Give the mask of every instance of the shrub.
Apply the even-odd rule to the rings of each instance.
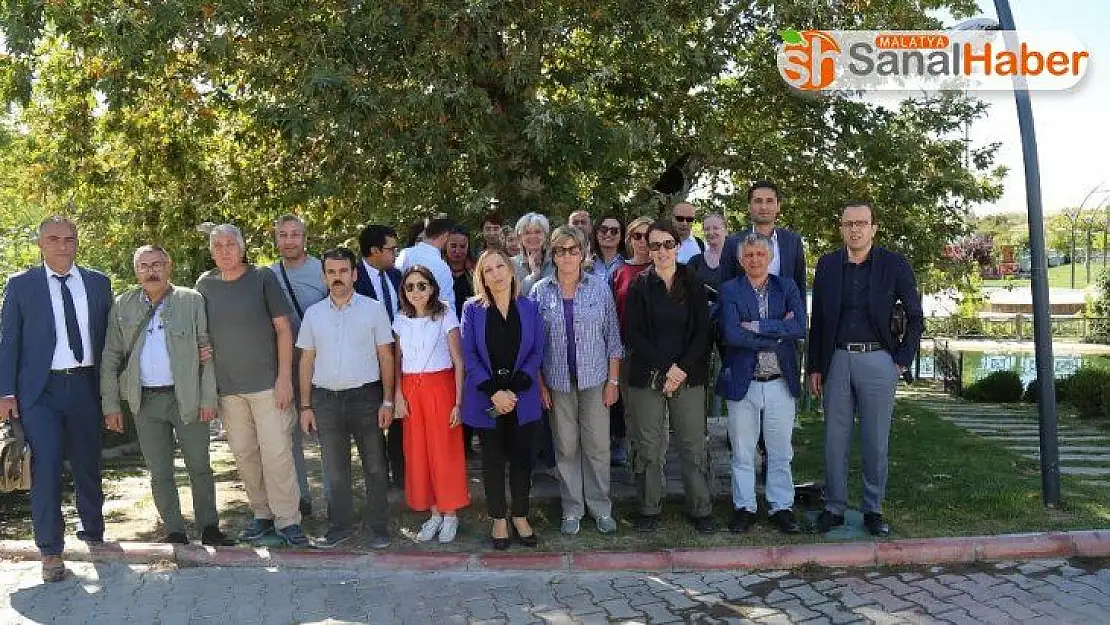
[[[1017,372],[1013,371],[997,371],[989,374],[965,388],[963,394],[964,399],[977,402],[1016,402],[1021,400],[1024,388]]]
[[[1067,389],[1067,401],[1075,407],[1080,417],[1089,419],[1098,418],[1110,418],[1110,372],[1099,368],[1084,366],[1068,378]]]
[[[1057,403],[1060,403],[1068,401],[1067,397],[1070,385],[1071,376],[1054,379],[1055,395]],[[1029,403],[1038,403],[1040,399],[1039,390],[1038,379],[1034,378],[1027,386],[1022,396],[1022,401]]]

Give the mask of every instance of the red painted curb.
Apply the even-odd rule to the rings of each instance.
[[[179,565],[196,566],[256,567],[268,566],[272,565],[270,554],[266,549],[246,547],[222,547],[218,548],[193,545],[174,545],[175,559]]]
[[[669,571],[672,567],[672,554],[664,551],[653,552],[586,552],[569,554],[570,558],[570,569],[575,570],[590,571],[613,570],[660,571]]]
[[[792,568],[808,564],[833,567],[858,567],[873,566],[876,561],[876,544],[869,542],[804,545],[793,545],[774,548],[774,562],[775,568]]]
[[[483,569],[496,570],[567,570],[567,556],[562,553],[483,553],[476,556],[477,566]]]
[[[375,553],[370,555],[368,566],[377,569],[404,570],[424,570],[428,571],[445,570],[467,570],[471,555],[463,553],[414,553]]]
[[[955,563],[975,561],[977,539],[964,537],[950,538],[906,540],[877,543],[876,556],[876,564],[890,566],[924,564],[951,562]]]
[[[741,548],[706,549],[677,549],[672,552],[672,559],[674,570],[679,571],[714,569],[769,569],[775,566],[774,547],[757,547]]]
[[[1066,533],[1040,533],[1036,534],[1020,534],[983,537],[976,541],[976,560],[995,560],[1049,558],[1060,558],[1074,556],[1074,546]]]
[[[1075,555],[1083,557],[1105,557],[1110,556],[1110,532],[1098,530],[1091,530],[1089,531],[1080,531],[1070,532],[1069,536],[1075,548]]]

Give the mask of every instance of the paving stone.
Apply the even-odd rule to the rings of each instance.
[[[659,603],[647,604],[637,607],[638,610],[642,611],[650,623],[661,623],[680,622],[684,619],[670,611],[666,603],[661,602]]]

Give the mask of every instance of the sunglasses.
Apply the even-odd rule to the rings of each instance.
[[[620,235],[620,227],[600,226],[597,230],[599,235],[603,236],[614,235]]]
[[[412,293],[415,291],[425,292],[430,288],[430,284],[427,282],[421,281],[419,282],[412,282],[406,283],[404,288],[407,293]]]
[[[672,239],[669,239],[665,241],[648,242],[648,249],[651,251],[660,251],[661,249],[672,250],[677,247],[676,241]]]
[[[642,232],[634,232],[629,235],[633,241],[638,241],[642,240],[646,237],[646,233]]]
[[[575,256],[579,255],[581,248],[577,245],[572,245],[574,246],[556,247],[552,248],[553,255],[557,257],[570,256]]]
[[[693,223],[695,219],[693,216],[688,217],[682,216],[677,216],[677,215],[673,217],[675,221],[686,223]]]

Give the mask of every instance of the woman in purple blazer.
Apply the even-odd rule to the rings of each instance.
[[[544,331],[542,318],[535,303],[521,295],[511,260],[502,250],[490,248],[480,256],[474,270],[475,296],[463,307],[462,338],[466,375],[463,392],[463,422],[478,431],[481,442],[484,486],[490,516],[493,520],[491,535],[493,547],[500,550],[509,547],[510,533],[505,487],[505,462],[509,463],[512,527],[521,545],[536,547],[537,538],[528,520],[534,433],[542,414],[538,377],[543,358]]]

